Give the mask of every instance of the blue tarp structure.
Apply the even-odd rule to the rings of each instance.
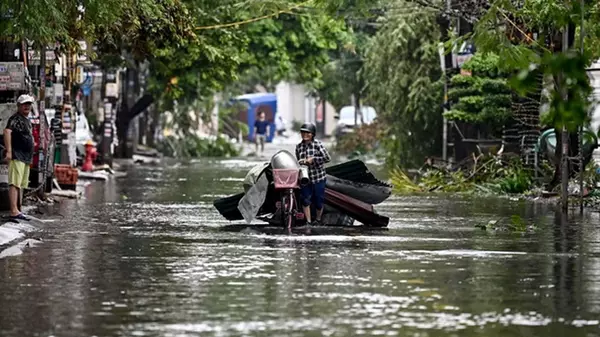
[[[237,101],[242,101],[248,103],[247,117],[247,121],[249,128],[249,140],[254,139],[254,124],[256,120],[257,114],[260,111],[265,111],[267,120],[271,122],[269,133],[267,136],[267,142],[271,142],[275,134],[275,122],[277,114],[277,96],[273,93],[252,93],[238,96],[234,99]]]

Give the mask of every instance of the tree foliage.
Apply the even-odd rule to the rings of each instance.
[[[308,11],[292,15],[286,14],[274,19],[264,20],[247,26],[245,32],[248,36],[248,44],[242,65],[245,69],[264,68],[271,70],[266,79],[276,82],[283,79],[292,80],[298,83],[306,83],[315,86],[321,82],[322,74],[321,70],[329,61],[329,52],[335,50],[349,38],[344,22],[323,13]]]
[[[523,94],[527,93],[527,88],[538,88],[532,84],[542,75],[553,79],[553,85],[549,87],[551,101],[550,108],[555,127],[566,126],[573,129],[587,121],[588,99],[590,91],[586,70],[591,61],[590,57],[598,58],[598,43],[600,36],[595,28],[586,33],[586,50],[583,55],[570,51],[565,53],[561,52],[564,27],[569,26],[572,32],[581,20],[588,22],[598,19],[598,3],[586,1],[587,8],[582,19],[580,3],[561,0],[532,0],[524,1],[521,6],[515,6],[510,0],[499,0],[490,5],[489,11],[476,22],[473,35],[466,38],[472,38],[481,53],[497,53],[502,61],[501,66],[506,70],[519,72],[509,83]]]
[[[503,67],[517,73],[509,83],[522,94],[536,95],[532,90],[541,90],[539,84],[543,78],[549,84],[544,88],[548,93],[550,110],[546,119],[556,128],[557,142],[562,143],[562,127],[567,128],[570,132],[568,153],[563,154],[561,145],[557,147],[555,173],[551,183],[551,188],[559,180],[563,155],[575,156],[577,152],[578,137],[574,131],[588,122],[589,99],[591,91],[585,68],[595,59],[599,57],[598,51],[599,31],[592,26],[598,23],[598,2],[585,0],[583,9],[580,1],[552,0],[528,0],[516,4],[508,0],[498,0],[489,4],[487,11],[479,17],[472,35],[467,37],[473,39],[479,51],[484,53],[495,52],[501,57]],[[581,24],[587,28],[583,53],[573,50],[575,37],[582,33],[575,28]],[[572,176],[574,165],[569,165]]]
[[[540,64],[529,68],[520,72],[519,75],[512,80],[513,86],[519,90],[522,94],[526,94],[533,86],[539,75],[540,72],[554,78],[554,84],[550,93],[550,108],[545,118],[550,126],[557,128],[565,127],[570,131],[577,131],[578,127],[586,125],[590,120],[588,114],[590,102],[589,99],[592,91],[587,74],[585,70],[588,62],[586,57],[578,53],[570,52],[568,53],[550,54],[546,54]]]
[[[377,20],[383,15],[385,6],[393,1],[382,0],[366,1],[360,0],[340,0],[331,4],[337,6],[336,12],[343,17],[350,34],[350,38],[330,55],[331,61],[324,70],[323,82],[317,89],[319,97],[330,102],[338,110],[350,104],[352,95],[362,104],[365,97],[366,83],[362,71],[364,67],[366,55],[370,40],[375,35],[380,24]]]
[[[246,1],[187,0],[191,13],[195,20],[197,41],[156,60],[153,73],[159,80],[154,82],[154,91],[169,89],[170,98],[190,100],[210,98],[216,91],[243,91],[259,83],[271,89],[279,81],[285,79],[307,84],[312,87],[318,86],[322,81],[322,70],[329,60],[329,51],[334,50],[350,38],[343,20],[323,12],[317,11],[318,7],[310,6],[308,2],[292,1]],[[255,17],[270,13],[279,13],[256,21],[252,21]],[[177,77],[176,84],[168,84],[171,77]],[[247,83],[252,85],[240,85],[240,79]],[[280,13],[282,8],[294,8]],[[237,21],[238,25],[228,25]]]
[[[388,164],[396,166],[420,166],[425,156],[436,154],[441,147],[440,141],[441,137],[442,113],[441,106],[443,89],[441,81],[441,71],[437,44],[440,38],[440,33],[436,19],[436,14],[429,11],[422,11],[406,2],[400,1],[401,6],[412,9],[407,13],[406,9],[390,9],[381,21],[381,27],[368,46],[363,72],[368,88],[367,99],[377,110],[386,134],[384,145],[388,153]]]
[[[128,50],[140,59],[159,54],[166,49],[178,47],[193,37],[192,22],[185,6],[179,0],[60,0],[41,0],[21,1],[11,0],[0,2],[0,13],[5,13],[5,19],[0,21],[0,29],[4,38],[16,41],[27,40],[46,45],[52,45],[59,43],[63,51],[68,48],[77,48],[77,40],[86,40],[95,43],[101,52],[120,52],[124,49]]]
[[[463,65],[462,69],[470,71],[472,75],[456,75],[450,80],[449,99],[451,106],[451,110],[445,114],[448,120],[461,121],[485,126],[492,131],[500,132],[511,113],[511,90],[506,81],[506,74],[499,69],[500,58],[494,54],[477,54]]]

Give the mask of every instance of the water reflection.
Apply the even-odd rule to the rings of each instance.
[[[422,336],[598,336],[600,304],[600,216],[596,212],[567,218],[549,206],[512,200],[438,196],[394,197],[377,209],[392,218],[389,230],[368,231],[339,228],[319,228],[308,233],[296,232],[289,235],[274,227],[227,223],[210,206],[214,198],[239,191],[248,163],[233,160],[224,162],[198,162],[160,167],[136,167],[127,178],[110,182],[105,189],[90,187],[84,200],[62,204],[55,212],[69,216],[47,224],[43,245],[15,258],[0,260],[0,336],[275,336],[349,336],[353,335]],[[505,221],[515,213],[529,223],[535,223],[539,230],[533,233],[487,232],[474,227],[490,220]]]

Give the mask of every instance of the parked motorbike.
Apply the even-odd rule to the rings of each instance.
[[[308,172],[308,167],[304,165],[300,165],[294,155],[287,151],[283,150],[275,154],[271,159],[271,164],[273,177],[273,181],[275,190],[280,196],[276,206],[281,217],[281,223],[289,229],[294,226],[298,220],[304,220],[304,215],[302,211],[298,196],[299,188],[309,183]]]

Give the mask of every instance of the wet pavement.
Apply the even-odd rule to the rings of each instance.
[[[431,196],[393,197],[377,208],[392,219],[389,230],[376,231],[333,229],[287,235],[273,228],[249,228],[224,221],[212,207],[213,199],[241,191],[243,176],[252,164],[242,160],[200,161],[189,164],[168,163],[159,167],[135,167],[126,178],[88,187],[85,200],[69,201],[46,211],[42,244],[16,256],[0,259],[0,336],[382,336],[489,336],[600,336],[600,217],[596,212],[574,217],[568,223],[549,206],[505,199]],[[512,214],[539,228],[533,233],[487,232],[474,227],[495,220],[506,223]]]

